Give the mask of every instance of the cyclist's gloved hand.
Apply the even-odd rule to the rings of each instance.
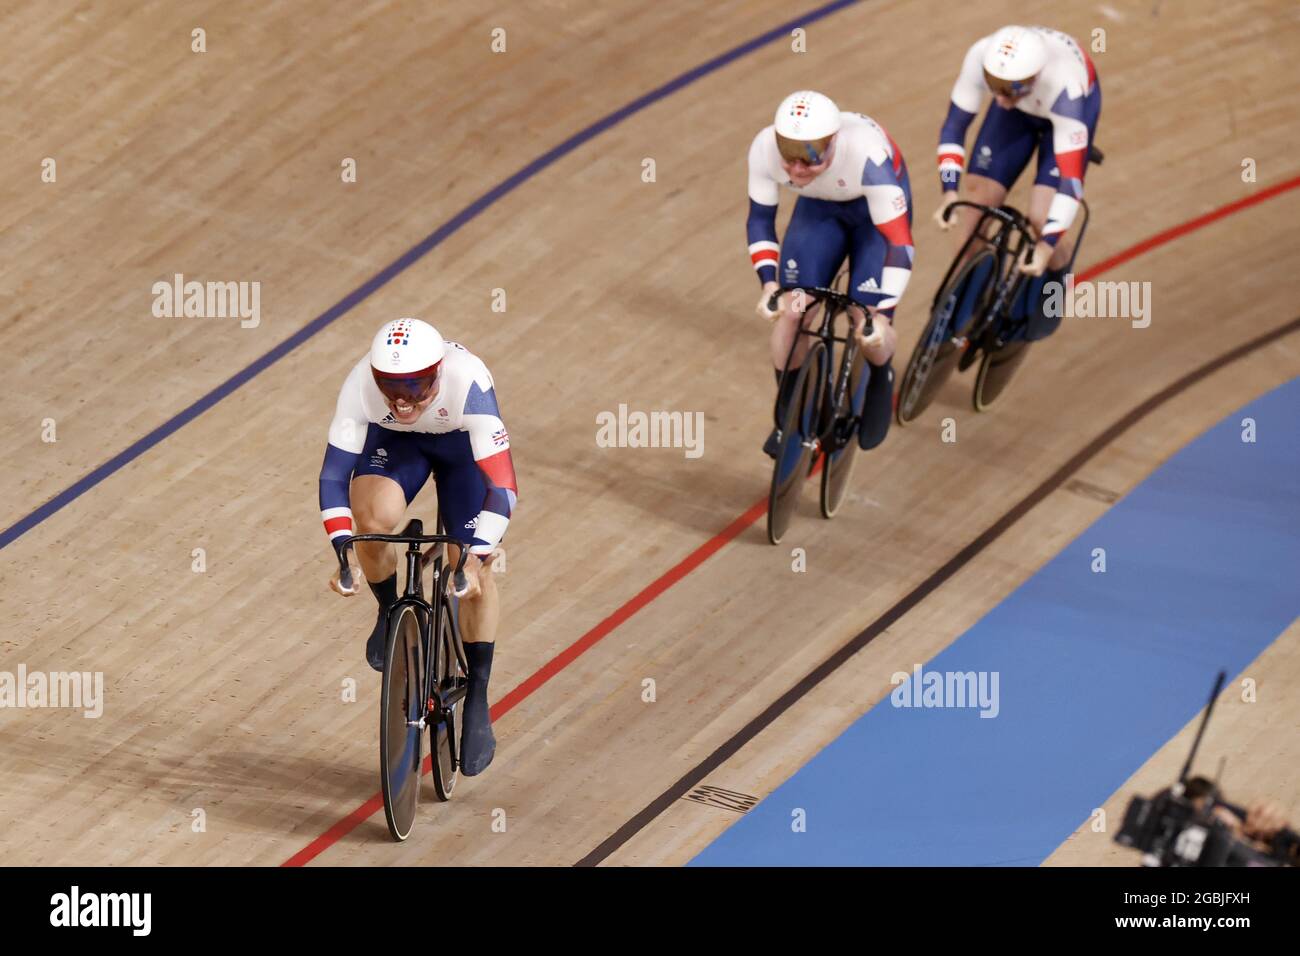
[[[886,316],[881,314],[873,307],[867,306],[866,310],[871,319],[872,328],[869,334],[865,332],[865,320],[856,319],[854,326],[854,339],[867,361],[874,366],[883,366],[891,360],[896,347],[896,335],[891,320]]]
[[[332,590],[345,597],[355,595],[358,589],[357,576],[353,567],[348,565],[350,579],[347,583],[341,580],[344,565],[348,558],[346,549],[351,540],[351,535],[334,539],[332,543],[338,563],[330,580],[329,585]]]
[[[1045,270],[1054,251],[1054,247],[1043,241],[1039,241],[1032,247],[1027,247],[1023,253],[1018,267],[1020,272],[1029,276],[1040,276]]]
[[[470,553],[467,557],[463,571],[465,578],[466,587],[463,591],[455,587],[453,580],[453,593],[459,598],[470,600],[478,598],[481,593],[481,574],[491,573],[491,565],[496,558],[498,551],[485,555]]]
[[[934,220],[941,230],[946,231],[953,227],[953,219],[949,218],[945,219],[945,215],[952,204],[958,200],[958,191],[955,189],[944,191],[942,201],[940,206],[933,215]]]
[[[770,322],[774,321],[780,315],[780,301],[778,297],[775,311],[770,308],[772,295],[779,292],[779,285],[774,282],[764,283],[760,299],[756,306],[756,311],[759,316]]]

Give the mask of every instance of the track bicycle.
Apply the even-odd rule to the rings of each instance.
[[[468,667],[458,624],[456,595],[463,594],[468,587],[463,569],[468,551],[466,543],[445,534],[425,535],[420,519],[412,519],[400,534],[363,534],[352,537],[339,554],[341,586],[351,590],[354,576],[345,552],[357,541],[371,541],[405,545],[405,592],[388,610],[388,628],[381,687],[380,744],[381,785],[386,822],[393,840],[405,841],[413,827],[421,788],[424,730],[429,730],[432,777],[438,800],[450,800],[459,774],[458,707],[468,691]],[[460,558],[449,575],[443,547],[453,544],[460,547]],[[426,600],[422,578],[427,566],[432,569],[431,597]]]
[[[821,319],[817,329],[808,329],[801,323],[783,369],[774,416],[779,437],[767,509],[767,532],[770,543],[778,544],[786,532],[797,505],[804,480],[821,458],[820,508],[823,518],[832,518],[845,498],[858,449],[856,440],[863,413],[869,368],[854,340],[850,306],[858,305],[847,295],[847,272],[841,272],[830,288],[808,287],[784,291],[814,299],[821,305]],[[789,367],[795,351],[803,336],[813,339],[806,356],[797,370]],[[837,318],[845,317],[845,335],[836,335]],[[776,310],[780,292],[773,294],[769,308]],[[863,332],[870,335],[872,327],[869,314]],[[789,396],[785,409],[781,407],[781,395]],[[790,375],[795,375],[791,388],[786,387]]]

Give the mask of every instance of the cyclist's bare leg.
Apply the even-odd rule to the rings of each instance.
[[[394,545],[378,542],[356,542],[355,552],[365,578],[377,601],[378,609],[377,619],[366,646],[366,660],[374,670],[382,670],[387,630],[387,611],[400,595],[396,578],[397,556]],[[400,484],[388,477],[377,475],[362,475],[353,479],[350,488],[350,504],[353,512],[354,526],[358,534],[390,534],[396,532],[406,513],[406,500]]]
[[[350,501],[356,534],[391,534],[396,532],[406,513],[407,504],[401,487],[395,480],[379,475],[362,475],[353,479],[350,488]],[[355,552],[367,581],[377,583],[395,574],[397,565],[397,557],[394,545],[379,542],[357,542]]]
[[[802,318],[803,328],[811,328],[817,314],[819,303],[800,295],[796,290],[784,293],[781,314],[774,320],[770,338],[770,351],[774,367],[779,374],[785,367],[789,356],[791,369],[799,367],[806,356],[809,346],[808,337],[800,336],[793,355],[789,354],[791,345],[795,338]],[[795,307],[802,304],[807,310],[801,313]]]
[[[791,369],[796,369],[803,364],[809,349],[808,338],[797,334],[802,321],[803,328],[811,326],[817,313],[818,304],[797,289],[783,293],[781,311],[773,322],[770,337],[770,352],[778,383],[782,382],[782,375],[788,360]],[[793,376],[789,376],[784,383],[784,388],[777,393],[778,415],[783,414],[792,393],[795,382]],[[778,431],[774,429],[764,444],[764,452],[772,457],[776,454]],[[795,350],[791,355],[792,342]]]
[[[491,762],[495,752],[495,738],[492,731],[488,697],[488,689],[499,616],[499,599],[490,558],[479,563],[471,561],[465,573],[477,575],[477,593],[471,583],[470,594],[459,599],[458,614],[469,670],[469,684],[464,703],[461,743],[461,769],[468,777],[480,774]],[[448,545],[451,569],[459,559],[460,547]]]
[[[963,177],[961,191],[961,200],[996,208],[1005,202],[1009,190],[996,180],[978,174],[970,173]],[[976,227],[981,216],[980,211],[969,207],[962,207],[951,212],[957,223],[953,231],[957,252],[961,249]]]
[[[495,642],[500,615],[499,596],[490,560],[485,560],[477,565],[476,571],[479,587],[478,593],[472,597],[467,596],[459,600],[459,620],[463,643]],[[448,545],[449,567],[454,569],[456,563],[459,559],[460,548],[454,545]],[[467,576],[472,573],[467,569]]]

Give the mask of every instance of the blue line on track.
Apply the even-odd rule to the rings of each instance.
[[[577,148],[626,119],[771,42],[787,36],[795,27],[805,27],[859,1],[834,0],[773,28],[685,72],[596,121],[532,161],[470,203],[394,261],[283,342],[116,455],[1,532],[0,545],[2,549],[186,425],[365,300],[499,200]]]

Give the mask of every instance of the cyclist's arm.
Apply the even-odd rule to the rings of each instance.
[[[353,470],[363,448],[369,425],[361,400],[357,369],[355,367],[342,386],[330,427],[328,441],[319,477],[319,500],[323,524],[332,545],[338,549],[353,533],[353,520],[350,506],[349,485]]]
[[[776,227],[776,219],[779,196],[779,187],[766,170],[767,159],[764,141],[766,128],[752,142],[748,158],[748,181],[749,211],[746,226],[749,256],[761,284],[776,281],[779,250]]]
[[[468,433],[475,461],[482,474],[487,488],[482,507],[474,523],[474,532],[469,552],[483,558],[492,553],[504,536],[517,498],[517,484],[510,452],[508,433],[500,417],[493,387],[489,382],[485,391],[477,381],[471,384],[463,416],[463,426]]]
[[[940,130],[937,161],[941,188],[945,191],[957,191],[964,166],[966,155],[964,144],[968,128],[981,106],[987,92],[983,76],[982,63],[987,37],[973,45],[968,51],[951,94],[948,114]]]
[[[1051,201],[1041,240],[1053,246],[1071,226],[1083,197],[1083,178],[1088,154],[1089,138],[1084,113],[1085,98],[1082,91],[1063,88],[1053,102],[1049,117],[1052,124],[1053,147],[1059,173],[1058,189]]]
[[[907,198],[893,166],[893,158],[882,152],[879,164],[874,156],[867,159],[863,174],[863,189],[872,222],[888,243],[882,273],[879,294],[866,293],[867,298],[878,297],[873,304],[880,313],[892,320],[895,308],[908,284],[911,274],[914,250],[910,227]]]

